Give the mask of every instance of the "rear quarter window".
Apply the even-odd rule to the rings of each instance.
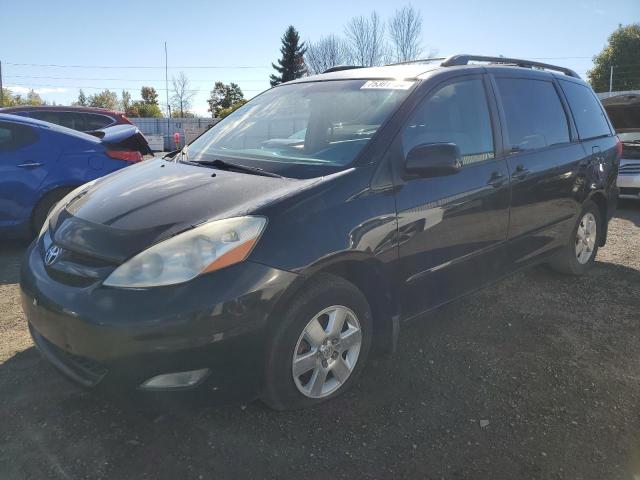
[[[599,101],[591,89],[587,86],[572,82],[560,80],[560,83],[569,104],[580,138],[585,139],[607,135],[611,134],[610,128],[603,109]]]
[[[85,131],[89,131],[98,130],[114,124],[115,119],[105,115],[100,114],[84,113],[85,123]]]

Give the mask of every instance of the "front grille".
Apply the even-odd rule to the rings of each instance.
[[[629,188],[621,187],[619,190],[619,194],[621,195],[640,196],[640,188]]]
[[[620,166],[619,169],[619,174],[624,175],[631,175],[640,174],[640,162],[636,163],[628,163]]]
[[[105,278],[112,272],[116,265],[101,259],[89,256],[85,254],[64,248],[60,248],[60,253],[54,262],[49,265],[45,265],[47,272],[51,278],[60,283],[75,287],[86,287]],[[48,248],[53,244],[48,233],[43,238],[41,246],[41,250],[44,260]]]
[[[108,372],[107,368],[99,362],[82,356],[72,354],[58,347],[39,334],[34,328],[30,326],[30,331],[35,344],[45,357],[64,374],[73,380],[85,386],[95,386]]]
[[[86,287],[91,285],[95,283],[96,279],[88,277],[81,276],[60,271],[54,268],[47,267],[47,272],[52,279],[58,282],[69,286],[76,287]]]

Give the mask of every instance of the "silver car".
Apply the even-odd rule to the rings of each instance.
[[[623,145],[623,149],[617,181],[621,198],[627,198],[640,199],[640,95],[634,94],[627,94],[603,99],[602,103],[608,114]]]

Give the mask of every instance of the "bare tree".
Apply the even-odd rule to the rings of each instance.
[[[412,6],[407,6],[395,11],[394,15],[389,21],[389,34],[393,51],[394,60],[397,62],[403,62],[417,59],[423,50],[421,34],[422,32],[422,15]]]
[[[181,71],[177,78],[172,76],[172,89],[173,93],[171,98],[171,102],[175,110],[179,110],[180,114],[180,117],[184,117],[185,112],[188,111],[191,106],[191,102],[196,92],[195,90],[190,89],[190,82],[187,76]]]
[[[345,34],[347,38],[349,50],[353,61],[359,65],[366,66],[376,66],[382,64],[386,59],[388,48],[384,39],[385,27],[377,12],[373,11],[369,17],[359,16],[351,19],[345,28]]]
[[[309,73],[321,73],[327,69],[334,66],[349,63],[350,59],[350,55],[349,50],[344,40],[335,35],[331,34],[320,38],[317,42],[313,42],[307,41],[307,49],[305,55],[305,60]]]

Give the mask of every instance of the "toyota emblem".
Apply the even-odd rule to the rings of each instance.
[[[46,251],[44,261],[45,259],[45,264],[48,266],[53,264],[56,260],[60,254],[62,250],[61,248],[55,245],[53,245]]]

